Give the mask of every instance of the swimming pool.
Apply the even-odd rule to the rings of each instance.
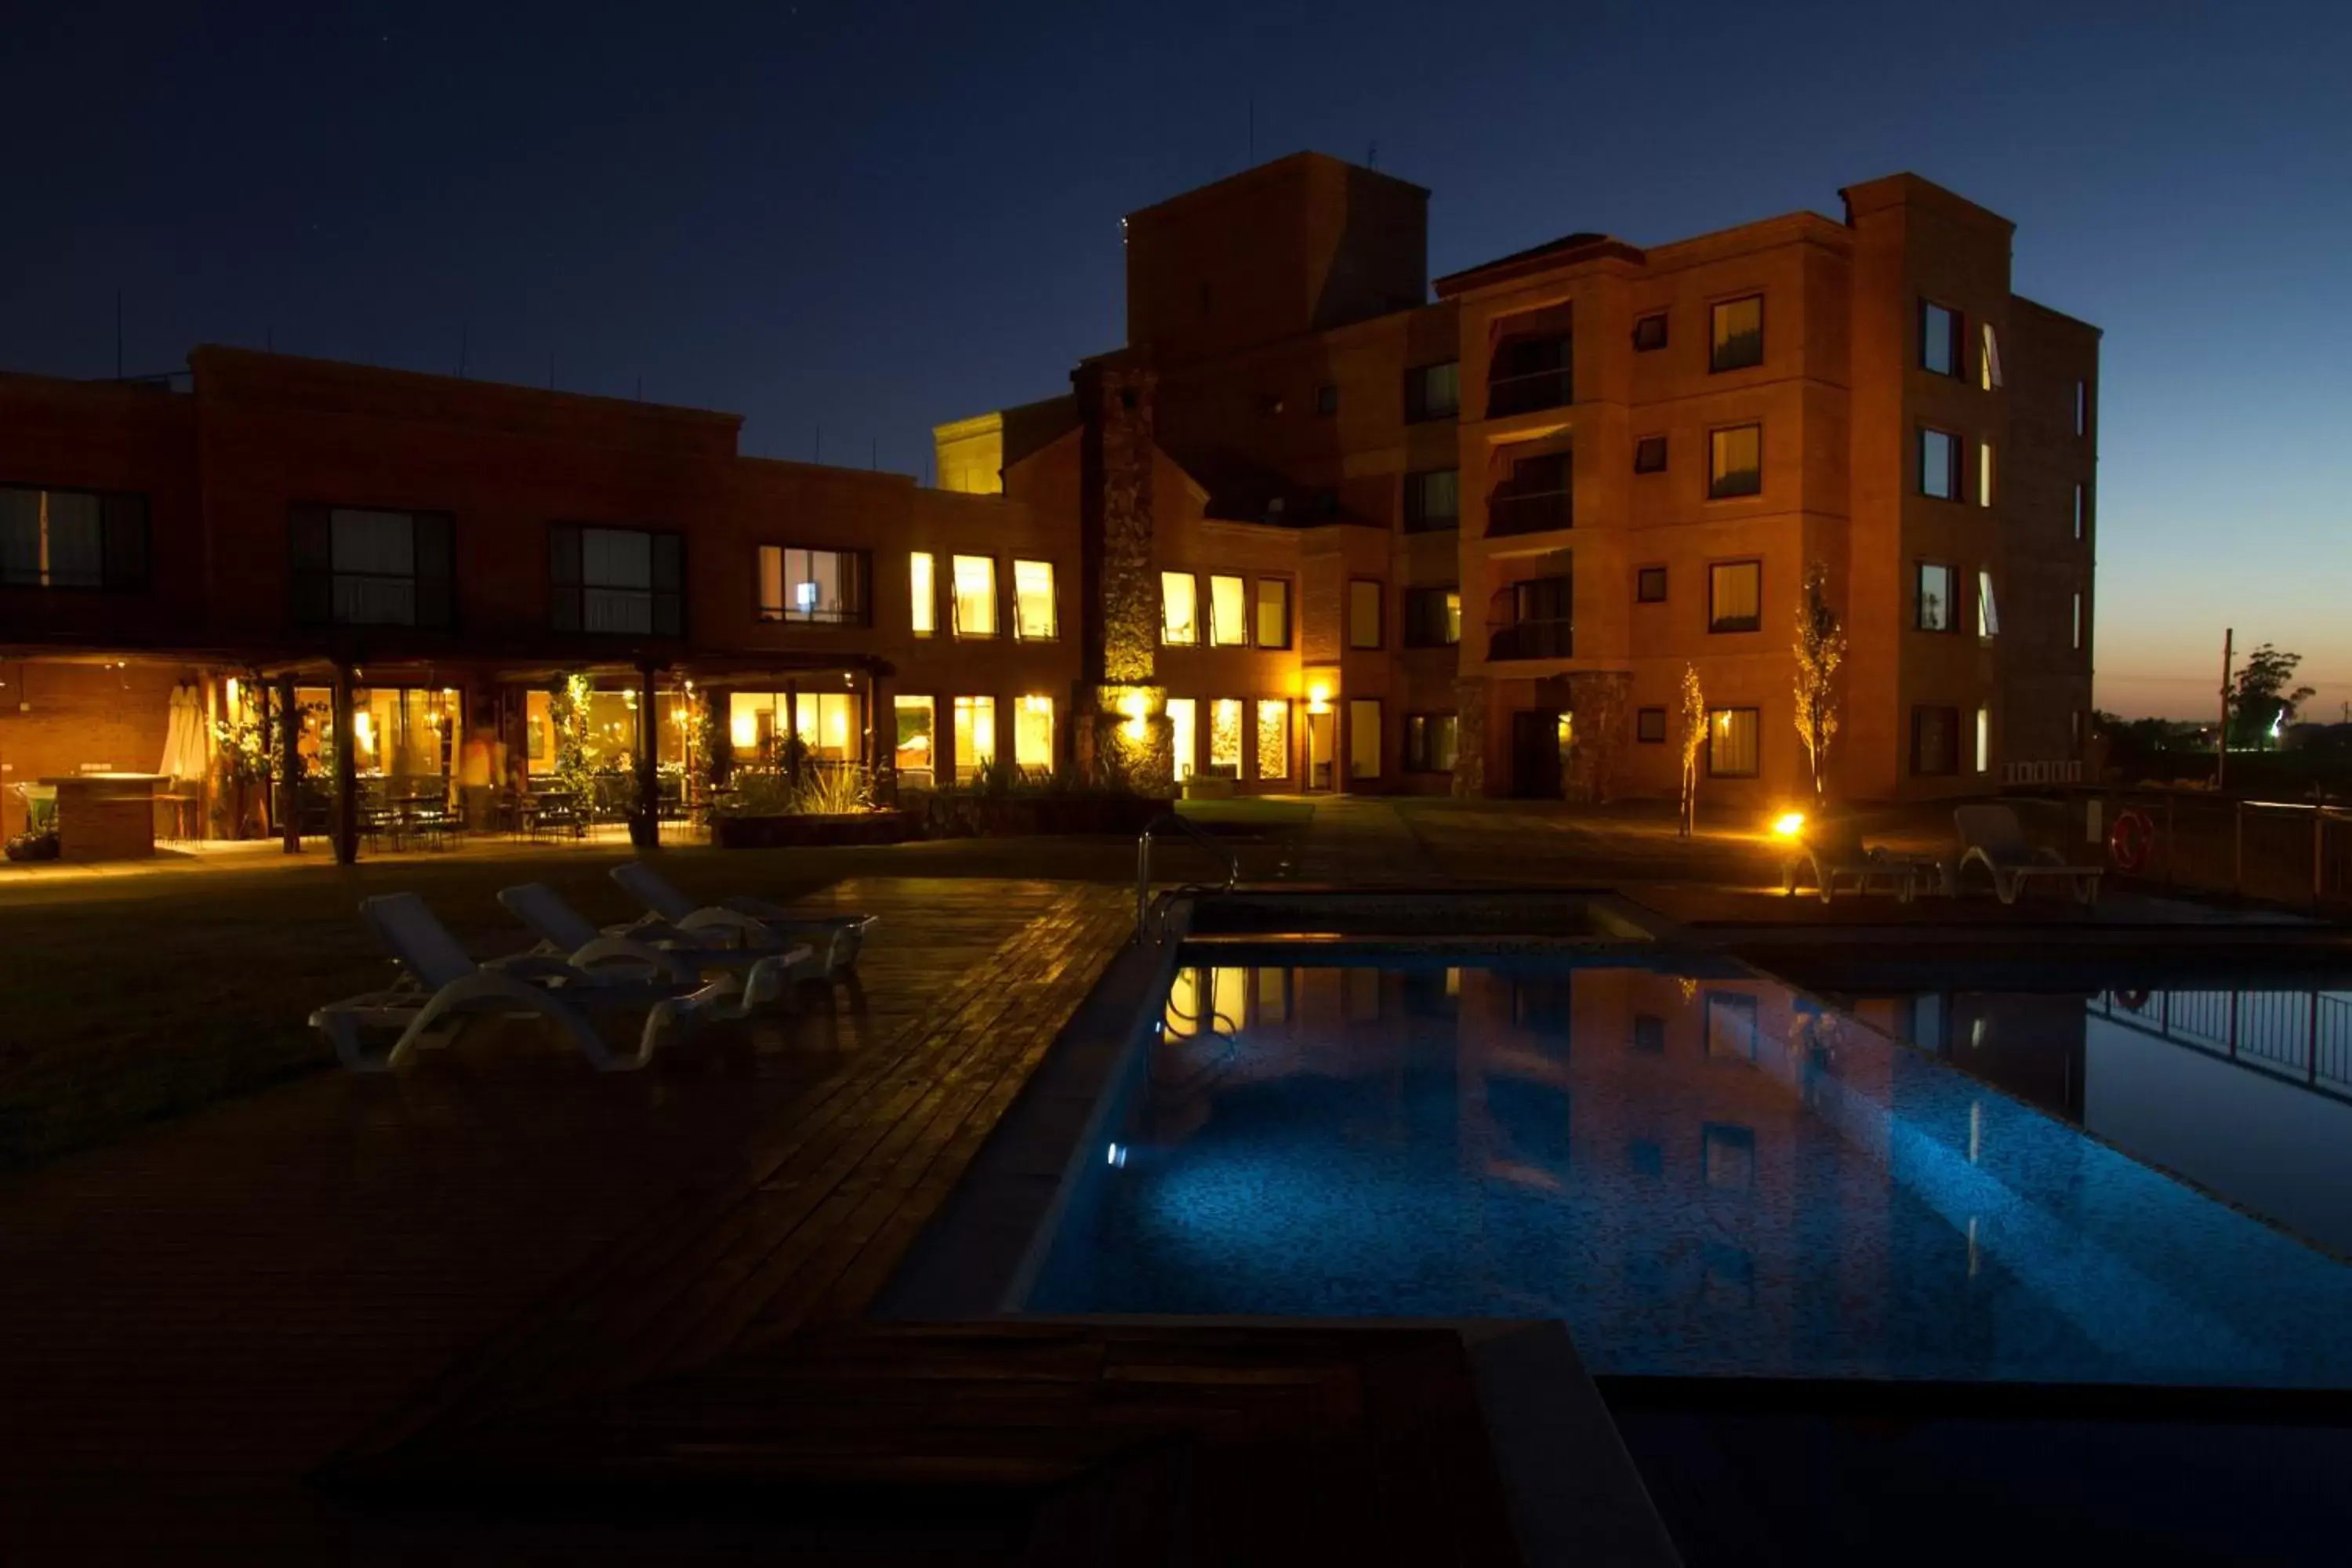
[[[1559,1317],[1597,1374],[2352,1387],[2352,1268],[1871,1026],[1722,959],[1609,951],[1375,957],[1301,964],[1296,946],[1225,943],[1184,953],[1163,1012],[1116,1084],[1106,1128],[1045,1247],[1022,1305],[1030,1312],[1365,1318]]]

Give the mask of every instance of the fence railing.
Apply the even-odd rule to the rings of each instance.
[[[2323,991],[2131,991],[2116,989],[2093,997],[2091,1013],[2168,1041],[2342,1097],[2352,1098],[2352,997]]]
[[[2201,790],[2082,788],[2014,804],[2070,857],[2098,860],[2148,888],[2224,894],[2309,909],[2352,901],[2352,808],[2336,803],[2235,799]],[[2115,858],[2110,842],[2120,816],[2134,812],[2146,823],[2145,851],[2136,868]]]

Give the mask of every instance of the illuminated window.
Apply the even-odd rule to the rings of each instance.
[[[865,726],[862,700],[856,691],[803,690],[795,699],[790,692],[734,690],[729,695],[730,736],[739,764],[773,766],[787,763],[786,738],[797,732],[804,759],[824,762],[863,762]]]
[[[1948,776],[1958,772],[1958,711],[1955,707],[1922,707],[1913,710],[1912,773],[1923,776]]]
[[[1981,389],[1989,391],[1998,389],[2003,385],[1995,329],[1990,322],[1981,324],[1981,335],[1979,366]]]
[[[98,589],[138,593],[148,587],[149,524],[146,497],[137,494],[89,492],[0,486],[0,585],[17,587]]]
[[[1172,646],[1194,646],[1201,640],[1197,615],[1197,581],[1190,573],[1162,572],[1162,643]]]
[[[1349,646],[1355,649],[1376,649],[1381,647],[1382,636],[1381,621],[1382,584],[1376,580],[1354,579],[1349,582]]]
[[[910,553],[910,598],[912,631],[919,637],[931,636],[936,630],[936,586],[934,556],[929,552],[918,552]]]
[[[1209,766],[1212,773],[1237,778],[1241,775],[1243,750],[1243,703],[1237,699],[1219,699],[1212,701],[1209,737]]]
[[[957,780],[969,781],[995,758],[995,702],[992,696],[958,696],[952,699],[953,724],[953,764]]]
[[[1015,601],[1014,637],[1019,640],[1049,641],[1057,637],[1057,612],[1054,565],[1050,562],[1015,559],[1013,565]]]
[[[1244,581],[1241,576],[1213,575],[1210,578],[1211,595],[1210,640],[1214,647],[1247,647],[1249,640],[1246,590]]]
[[[1760,562],[1750,561],[1715,563],[1709,567],[1709,608],[1708,629],[1711,633],[1753,632],[1760,629]]]
[[[1402,645],[1407,647],[1426,648],[1458,645],[1461,636],[1461,602],[1458,588],[1450,586],[1409,588],[1403,594]]]
[[[1668,438],[1663,435],[1643,437],[1638,439],[1634,449],[1633,470],[1638,474],[1664,473],[1668,465]]]
[[[1372,779],[1381,776],[1382,761],[1381,703],[1377,700],[1355,699],[1348,703],[1349,775],[1352,779]]]
[[[1633,342],[1635,352],[1652,352],[1664,349],[1668,343],[1668,318],[1665,312],[1656,312],[1639,317],[1633,324]]]
[[[758,552],[760,600],[757,613],[761,620],[831,624],[863,624],[866,617],[866,558],[864,552],[761,545]]]
[[[1197,768],[1198,749],[1197,701],[1190,698],[1170,698],[1165,704],[1171,729],[1172,776],[1179,783],[1193,774]]]
[[[1955,500],[1961,499],[1961,442],[1956,435],[1938,429],[1924,427],[1920,432],[1919,455],[1919,483],[1921,493],[1933,498]]]
[[[1989,639],[1998,637],[2000,630],[2000,619],[1995,598],[1992,574],[1989,571],[1980,571],[1979,574],[1978,617],[1979,637]]]
[[[1666,738],[1666,710],[1663,708],[1643,708],[1637,710],[1636,739],[1640,743],[1663,743]]]
[[[1990,507],[1993,503],[1993,448],[1990,443],[1980,443],[1979,447],[1979,463],[1978,502],[1980,507]]]
[[[1714,430],[1710,435],[1711,450],[1708,496],[1712,500],[1760,494],[1760,425],[1746,425]]]
[[[1948,564],[1922,562],[1916,565],[1915,624],[1917,629],[1940,632],[1953,630],[1957,623],[1954,614],[1958,574]]]
[[[1456,417],[1459,406],[1458,364],[1455,361],[1413,368],[1406,373],[1405,399],[1407,422],[1413,422]]]
[[[992,556],[958,554],[952,557],[954,631],[959,637],[985,638],[998,636],[998,607],[996,589],[996,562]]]
[[[1726,708],[1712,710],[1708,715],[1707,770],[1710,776],[1720,778],[1746,778],[1759,776],[1759,710],[1753,708]]]
[[[927,787],[934,784],[935,752],[935,708],[932,697],[899,695],[894,698],[895,725],[894,763],[902,782],[912,787]]]
[[[1759,365],[1763,362],[1762,299],[1760,295],[1719,302],[1711,308],[1710,372],[1721,372]]]
[[[1256,704],[1256,735],[1257,775],[1262,780],[1287,779],[1290,756],[1289,728],[1290,703],[1286,700],[1260,700]]]
[[[1957,378],[1962,375],[1962,319],[1958,313],[1934,302],[1923,301],[1921,315],[1921,365],[1932,374]]]
[[[1051,696],[1031,695],[1021,698],[1016,704],[1014,738],[1014,762],[1021,769],[1051,775],[1055,770],[1055,704]]]
[[[1409,532],[1437,531],[1459,527],[1459,496],[1458,469],[1450,468],[1407,474],[1404,480],[1404,530]]]
[[[1409,714],[1405,720],[1403,768],[1409,772],[1452,773],[1455,763],[1458,729],[1457,717],[1453,714]]]
[[[1256,645],[1263,648],[1287,648],[1291,643],[1288,580],[1276,578],[1259,578],[1256,586]]]
[[[1990,765],[1990,710],[1981,706],[1976,710],[1974,771],[1980,773],[1988,772]]]

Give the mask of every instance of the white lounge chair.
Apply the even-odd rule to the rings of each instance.
[[[530,882],[499,890],[497,900],[541,939],[538,954],[568,958],[583,967],[597,960],[630,962],[649,974],[682,984],[699,984],[703,975],[717,973],[730,994],[714,1015],[739,1018],[768,1002],[789,995],[798,981],[825,978],[813,948],[805,944],[767,949],[723,948],[658,921],[642,924],[625,936],[603,932],[550,886]]]
[[[744,947],[772,947],[790,940],[806,941],[821,947],[827,973],[838,974],[856,964],[866,931],[875,921],[866,915],[801,916],[771,902],[749,897],[731,898],[713,906],[699,906],[643,860],[630,860],[611,869],[612,879],[652,912],[645,922],[615,929],[617,934],[630,934],[657,921],[702,940],[715,939]]]
[[[396,957],[403,972],[397,985],[320,1007],[308,1021],[333,1045],[340,1059],[352,1070],[383,1071],[399,1068],[418,1047],[446,1047],[473,1022],[490,1017],[535,1020],[572,1041],[602,1071],[632,1070],[647,1065],[656,1049],[690,1033],[730,988],[725,983],[648,977],[641,959],[614,952],[574,954],[590,964],[625,955],[631,963],[597,972],[564,958],[533,954],[476,963],[417,895],[398,892],[362,900],[361,916]],[[608,1044],[599,1022],[616,1017],[635,1027],[634,1051]],[[388,1032],[395,1037],[386,1048],[371,1043]]]
[[[1936,865],[1864,845],[1858,825],[1852,818],[1836,818],[1810,826],[1783,863],[1783,896],[1794,896],[1801,870],[1810,868],[1818,895],[1823,903],[1832,902],[1841,880],[1851,884],[1851,891],[1866,896],[1876,883],[1883,883],[1903,904],[1913,901],[1923,880],[1931,884],[1941,880]]]
[[[1997,896],[2003,904],[2013,904],[2027,881],[2035,879],[2064,880],[2079,902],[2087,905],[2096,902],[2103,867],[2070,863],[2053,850],[2031,847],[2011,808],[1995,804],[1958,806],[1953,816],[1962,848],[1954,878],[1956,890],[1959,877],[1970,864],[1982,865],[1991,878]]]

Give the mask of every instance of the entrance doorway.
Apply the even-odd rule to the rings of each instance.
[[[1328,791],[1333,788],[1336,740],[1336,709],[1326,708],[1323,711],[1309,710],[1306,716],[1308,767],[1307,787],[1311,791]]]
[[[1554,710],[1518,710],[1512,715],[1511,793],[1516,799],[1563,799],[1567,758],[1572,743],[1572,716]]]
[[[1179,785],[1194,773],[1197,755],[1197,700],[1187,698],[1171,698],[1165,705],[1171,724],[1172,779]]]

